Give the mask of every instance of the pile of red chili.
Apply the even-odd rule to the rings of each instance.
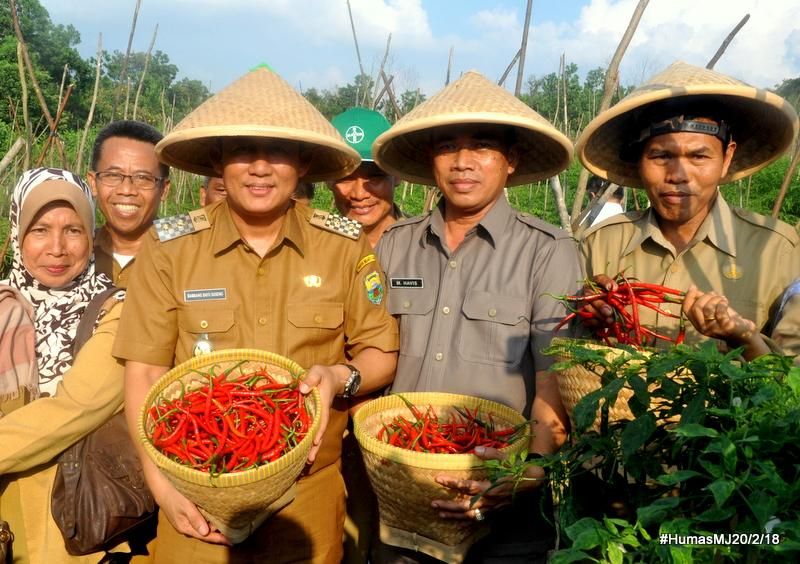
[[[680,344],[685,340],[685,319],[682,314],[674,314],[660,307],[663,303],[683,303],[684,292],[660,285],[642,282],[627,278],[621,274],[616,277],[617,288],[610,291],[594,286],[583,295],[561,296],[557,298],[566,303],[571,312],[555,327],[554,332],[575,318],[597,318],[595,313],[584,309],[585,305],[597,300],[605,301],[614,311],[614,322],[610,325],[598,324],[593,334],[608,345],[613,346],[612,338],[616,343],[641,347],[652,345],[659,339]],[[663,316],[680,319],[679,331],[675,338],[661,334],[641,324],[639,320],[639,307],[648,308]]]
[[[401,415],[397,415],[388,423],[384,422],[377,434],[377,440],[405,449],[419,452],[449,454],[461,454],[472,453],[477,446],[504,448],[526,432],[528,427],[527,422],[519,427],[508,427],[498,428],[491,413],[481,415],[478,409],[472,411],[467,408],[454,408],[444,420],[438,416],[431,405],[423,410],[407,402],[405,402],[415,418],[411,420]]]
[[[288,384],[279,382],[264,368],[244,375],[230,376],[228,371],[218,374],[204,374],[208,382],[171,400],[161,398],[148,412],[153,423],[150,438],[155,447],[174,461],[192,468],[214,474],[243,471],[276,460],[297,445],[308,432],[311,425],[311,418],[305,406],[304,396],[299,393],[296,383]]]

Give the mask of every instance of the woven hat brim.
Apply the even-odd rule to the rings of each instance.
[[[639,188],[643,186],[638,170],[638,164],[622,160],[620,155],[624,147],[638,132],[638,116],[668,99],[677,105],[681,98],[713,101],[727,108],[726,113],[736,117],[732,120],[733,139],[737,145],[733,160],[721,184],[749,176],[778,159],[791,145],[798,132],[798,115],[790,103],[774,93],[744,85],[712,84],[693,85],[655,88],[627,97],[590,122],[577,141],[575,150],[583,166],[595,174],[620,185]]]
[[[220,173],[215,170],[211,158],[211,151],[221,137],[247,137],[270,138],[300,142],[312,148],[312,158],[308,171],[302,180],[310,182],[333,180],[347,176],[357,168],[361,161],[357,152],[343,142],[338,142],[330,137],[305,130],[258,125],[237,125],[223,126],[215,126],[198,127],[170,133],[156,145],[156,152],[161,162],[177,168],[205,176],[216,176]]]
[[[407,181],[431,186],[435,185],[429,151],[432,132],[436,129],[454,125],[473,124],[506,125],[517,129],[517,145],[519,152],[519,163],[514,173],[508,177],[507,186],[513,186],[534,182],[554,176],[568,167],[573,155],[572,143],[567,137],[551,126],[523,117],[519,117],[504,113],[486,112],[465,112],[432,116],[397,124],[390,130],[378,137],[373,146],[373,157],[381,169]]]

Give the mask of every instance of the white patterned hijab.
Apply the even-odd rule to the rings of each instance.
[[[40,391],[53,395],[62,376],[71,366],[73,361],[71,348],[81,316],[92,298],[112,286],[111,280],[104,275],[95,273],[94,258],[92,253],[85,269],[66,287],[53,289],[40,284],[24,266],[21,254],[21,243],[25,234],[20,232],[20,217],[30,195],[44,182],[54,180],[65,181],[77,187],[88,201],[92,213],[90,219],[91,225],[84,226],[89,237],[94,233],[94,204],[90,188],[76,175],[66,170],[50,168],[37,168],[24,172],[14,189],[10,209],[10,228],[13,257],[8,283],[19,290],[31,303],[35,310],[36,349],[38,362]]]

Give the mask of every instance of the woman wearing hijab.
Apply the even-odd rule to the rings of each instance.
[[[124,367],[110,355],[120,313],[123,293],[117,293],[104,304],[93,334],[74,359],[71,350],[81,316],[92,299],[112,286],[107,276],[95,274],[92,246],[94,227],[94,207],[89,187],[77,176],[65,170],[38,168],[24,173],[13,190],[10,223],[13,260],[9,277],[5,282],[12,293],[15,289],[30,305],[21,305],[20,311],[32,306],[38,386],[30,386],[23,366],[17,373],[19,380],[12,386],[5,385],[7,399],[14,395],[30,394],[32,401],[13,410],[6,409],[0,421],[0,517],[9,522],[15,537],[12,547],[15,563],[99,562],[103,555],[69,556],[51,513],[51,493],[56,471],[55,457],[122,409]],[[0,371],[0,378],[8,372]]]

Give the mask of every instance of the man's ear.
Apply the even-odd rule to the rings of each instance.
[[[507,150],[508,172],[508,176],[512,175],[515,171],[519,163],[519,150],[518,145],[513,145]]]
[[[160,201],[166,201],[166,199],[170,190],[171,184],[170,180],[171,179],[167,178],[163,181],[161,192]]]
[[[95,172],[90,170],[87,175],[87,182],[90,186],[93,197],[97,198],[98,195],[96,185],[96,179]]]
[[[297,173],[299,179],[305,177],[309,170],[314,156],[314,149],[301,143],[299,151],[299,160]]]
[[[730,141],[723,155],[723,162],[722,177],[724,177],[728,174],[728,170],[732,161],[736,148],[736,144],[734,141]]]

